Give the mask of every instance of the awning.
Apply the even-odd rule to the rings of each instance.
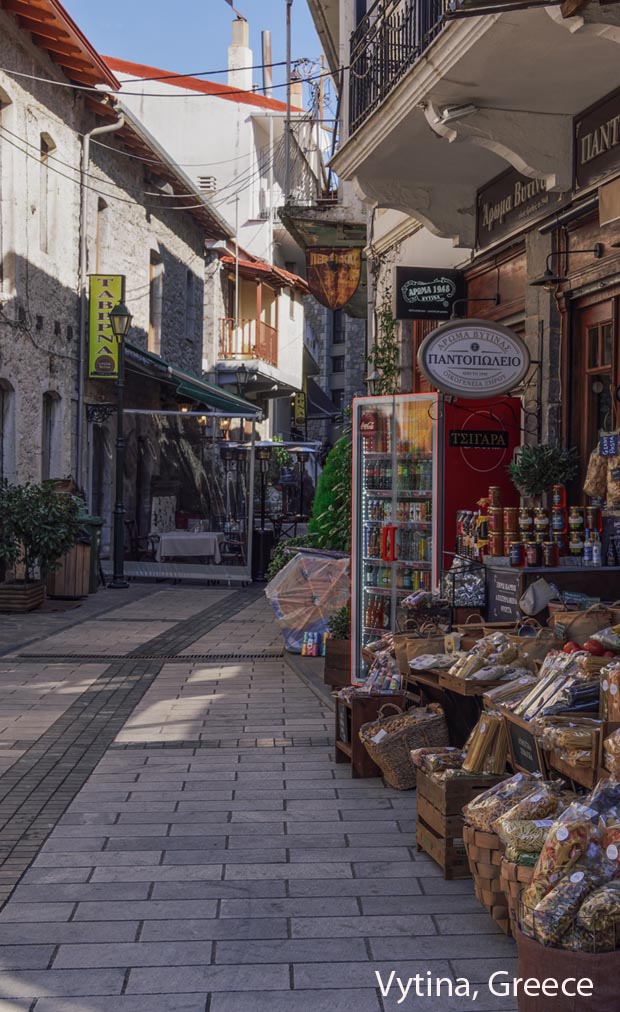
[[[164,361],[161,357],[127,343],[125,347],[127,366],[176,387],[176,393],[180,396],[193,400],[215,411],[227,412],[233,417],[257,415],[261,412],[258,406],[205,381],[201,378],[180,370]]]
[[[343,414],[335,405],[329,396],[321,389],[313,378],[309,377],[306,384],[307,394],[307,420],[314,420],[333,419]]]

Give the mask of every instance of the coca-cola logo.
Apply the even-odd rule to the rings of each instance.
[[[376,433],[378,429],[377,416],[373,413],[367,413],[361,416],[359,427],[359,433],[365,436],[377,434]]]

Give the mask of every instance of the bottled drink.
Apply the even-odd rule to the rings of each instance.
[[[592,565],[599,567],[602,565],[602,546],[598,532],[595,530],[592,546]]]
[[[593,561],[593,544],[590,535],[590,530],[586,528],[583,550],[583,561],[584,565],[592,565]]]

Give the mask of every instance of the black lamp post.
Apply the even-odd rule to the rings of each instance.
[[[124,428],[125,341],[133,318],[122,300],[109,313],[110,325],[118,345],[117,413],[116,458],[116,496],[113,514],[113,578],[110,586],[115,589],[126,589],[129,585],[124,576],[124,517],[125,513],[124,494],[124,463],[125,451]]]
[[[265,529],[265,492],[266,476],[269,469],[271,457],[271,445],[257,445],[256,451],[260,472],[260,530],[255,532],[256,567],[254,577],[258,581],[265,581],[265,573],[269,563],[270,547],[268,533]]]
[[[304,514],[303,507],[304,475],[305,471],[305,466],[310,458],[309,452],[302,449],[293,450],[299,464],[300,474],[299,497],[299,515],[302,519]]]
[[[244,397],[250,378],[250,372],[245,364],[243,362],[235,371],[237,386],[239,397]],[[240,442],[243,443],[245,434],[245,419],[241,418],[240,421]]]

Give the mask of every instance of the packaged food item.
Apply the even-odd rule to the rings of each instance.
[[[620,924],[620,880],[608,882],[596,889],[585,899],[577,916],[578,925],[594,933],[607,932]]]
[[[523,898],[524,907],[531,912],[535,911],[541,901],[585,854],[594,830],[588,810],[579,803],[575,803],[554,823],[545,840],[531,883],[525,891]]]
[[[620,721],[620,662],[613,662],[601,669],[601,706],[600,710],[602,719],[613,721]]]
[[[430,773],[442,772],[448,769],[462,768],[464,754],[460,749],[451,747],[425,747],[413,750],[410,753],[413,764],[425,772]]]
[[[465,758],[461,768],[469,773],[479,773],[484,771],[492,773],[501,773],[505,770],[508,748],[507,736],[502,716],[496,712],[483,713],[476,727],[470,736],[465,748]]]
[[[508,861],[528,867],[534,868],[539,858],[539,852],[528,852],[520,850],[517,846],[507,845],[505,852],[505,856]]]
[[[620,652],[620,624],[614,626],[606,627],[591,635],[591,639],[597,641],[602,644],[606,651]]]
[[[513,709],[531,689],[537,681],[536,676],[530,672],[522,672],[517,676],[486,691],[483,698],[486,707],[501,706]]]
[[[535,781],[532,775],[525,773],[517,773],[512,777],[494,786],[471,801],[464,807],[463,812],[466,821],[475,828],[483,831],[492,832],[495,821],[518,801],[530,792]]]
[[[465,679],[470,679],[482,669],[498,666],[507,666],[518,657],[518,648],[511,643],[509,639],[504,633],[499,632],[479,639],[469,652],[458,659],[450,669],[450,674]]]
[[[547,835],[553,824],[553,819],[527,820],[511,820],[503,824],[501,818],[496,825],[501,824],[497,831],[503,843],[517,851],[539,855],[545,842]]]
[[[605,879],[603,871],[594,867],[576,864],[569,874],[565,874],[561,879],[539,902],[533,912],[533,926],[536,939],[547,945],[557,945],[570,927],[585,898]]]
[[[543,783],[536,785],[504,813],[496,822],[493,828],[501,837],[501,827],[513,820],[531,820],[544,819],[557,814],[566,808],[566,804],[562,804],[563,796],[561,783]]]

